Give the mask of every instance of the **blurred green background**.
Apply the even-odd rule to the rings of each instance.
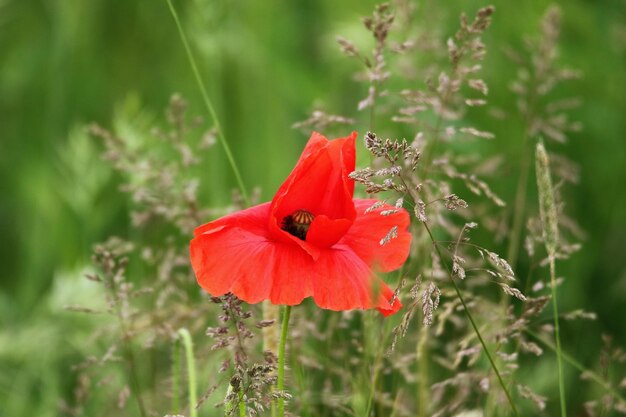
[[[108,128],[116,116],[161,118],[172,92],[180,92],[190,103],[192,114],[206,115],[166,1],[0,0],[0,341],[0,417],[56,415],[57,399],[71,391],[66,369],[81,358],[80,341],[90,330],[62,307],[82,287],[81,269],[88,263],[92,245],[111,234],[128,234],[128,198],[117,191],[118,179],[100,158],[101,146],[83,133],[85,124],[95,121]],[[264,199],[269,199],[293,164],[307,137],[290,125],[307,117],[316,103],[330,112],[355,117],[360,135],[367,130],[367,115],[356,112],[356,102],[366,94],[366,87],[351,80],[358,64],[340,54],[334,38],[339,34],[367,46],[368,39],[360,21],[377,3],[371,0],[272,2],[233,0],[193,0],[175,2],[200,63],[200,68],[248,188],[259,185]],[[598,321],[563,328],[564,344],[588,366],[595,366],[599,342],[588,348],[582,339],[598,341],[602,332],[611,333],[622,346],[626,340],[626,141],[626,1],[560,0],[563,16],[559,63],[582,71],[583,79],[567,83],[562,96],[579,96],[584,104],[571,114],[585,126],[564,145],[551,146],[581,165],[581,183],[563,190],[566,210],[587,232],[582,251],[559,266],[560,274],[568,279],[562,287],[562,309],[584,308],[598,313]],[[507,111],[515,110],[515,97],[507,88],[517,72],[502,53],[505,46],[519,47],[524,34],[535,34],[548,2],[495,0],[496,15],[484,38],[489,50],[483,77],[490,85],[490,102]],[[235,183],[221,149],[215,146],[206,160],[206,205],[226,204]],[[417,19],[429,21],[429,8],[436,9],[436,25],[444,38],[454,34],[461,10],[471,14],[487,3],[475,0],[421,1]],[[490,128],[498,137],[483,148],[489,153],[501,152],[513,160],[521,147],[520,122],[496,122],[478,110],[470,115],[476,125]],[[508,203],[513,199],[516,181],[515,168],[490,183]],[[399,135],[386,124],[381,135]],[[4,414],[3,405],[11,404],[11,414]]]

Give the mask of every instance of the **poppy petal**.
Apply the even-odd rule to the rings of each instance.
[[[338,244],[327,250],[323,251],[315,265],[316,276],[313,282],[313,297],[316,304],[321,307],[332,310],[344,310],[377,308],[385,315],[393,314],[401,308],[401,304],[397,299],[392,306],[390,303],[393,293],[383,281],[376,277],[366,263],[347,246]]]
[[[306,237],[306,241],[319,248],[326,248],[331,246],[341,239],[350,228],[353,223],[353,221],[346,219],[331,219],[324,215],[317,215],[310,226]]]
[[[357,216],[352,226],[339,242],[348,246],[367,264],[386,272],[399,268],[406,260],[410,251],[411,235],[408,231],[410,219],[405,209],[397,209],[389,205],[385,204],[378,208],[366,213],[367,209],[373,206],[378,201],[373,199],[354,199]],[[395,225],[397,229],[397,237],[382,246],[380,242]],[[384,215],[380,213],[388,210],[398,210],[394,212],[389,212]]]
[[[313,282],[315,271],[315,261],[306,253],[294,245],[276,242],[278,255],[273,259],[272,274],[273,283],[269,299],[273,304],[288,305],[296,305],[301,303],[303,299],[313,294]]]
[[[347,137],[330,141],[318,133],[314,132],[296,166],[286,180],[281,186],[273,199],[271,209],[272,216],[270,230],[279,237],[277,233],[283,218],[299,210],[305,210],[310,212],[314,215],[324,215],[331,219],[344,219],[353,220],[355,216],[354,205],[352,199],[354,188],[354,183],[347,175],[354,170],[355,162],[355,154],[354,143],[356,136],[356,132]]]
[[[229,226],[238,227],[249,231],[260,236],[268,236],[267,223],[269,216],[270,202],[260,204],[225,216],[218,219],[202,225],[195,228],[194,233],[196,237],[202,234],[211,233],[218,231]]]
[[[224,227],[209,233],[196,236],[191,242],[190,248],[191,262],[199,285],[213,296],[219,296],[231,292],[241,299],[250,303],[256,303],[268,298],[270,293],[272,282],[271,260],[276,257],[276,249],[273,243],[263,237],[238,227]]]
[[[286,243],[274,241],[270,238],[267,228],[269,215],[270,203],[265,203],[226,216],[196,228],[195,237],[190,244],[191,262],[199,285],[212,295],[218,296],[231,292],[244,301],[254,304],[267,298],[277,304],[295,305],[312,294],[312,285],[313,257],[306,249],[318,253],[318,249],[309,244],[294,237]]]
[[[378,305],[377,310],[385,317],[396,313],[402,308],[402,304],[399,299],[395,299],[391,305],[394,293],[390,288],[381,281],[380,288],[380,293]]]
[[[304,298],[312,295],[312,280],[314,260],[297,246],[270,241],[239,228],[225,228],[213,234],[200,235],[191,241],[191,260],[199,285],[211,295],[218,296],[231,292],[241,299],[252,304],[268,299],[274,304],[289,305],[299,305]]]

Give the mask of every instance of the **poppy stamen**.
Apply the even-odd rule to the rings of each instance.
[[[306,210],[300,209],[282,219],[281,229],[286,231],[292,235],[297,237],[302,240],[306,240],[306,236],[309,228],[314,219],[314,215]]]

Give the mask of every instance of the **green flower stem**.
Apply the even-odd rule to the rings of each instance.
[[[286,342],[288,334],[288,327],[291,310],[291,306],[287,305],[284,309],[279,348],[278,359],[278,368],[277,391],[282,392],[284,388],[285,370],[285,360]],[[285,409],[284,398],[278,398],[278,417],[284,417],[285,413]]]
[[[197,413],[196,406],[197,402],[196,381],[195,362],[193,352],[193,345],[191,336],[189,332],[186,328],[180,328],[177,333],[180,337],[185,350],[188,379],[189,405],[189,413],[190,417],[197,417]]]
[[[228,144],[224,136],[222,128],[203,81],[200,75],[196,61],[186,36],[183,29],[178,15],[172,3],[172,0],[166,0],[173,18],[176,24],[180,38],[185,50],[197,84],[199,88],[205,105],[213,121],[215,127],[218,133],[219,140],[226,154],[227,158],[235,176],[240,191],[246,205],[251,206],[250,201],[240,173]]]

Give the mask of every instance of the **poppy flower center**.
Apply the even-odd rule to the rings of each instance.
[[[292,235],[297,237],[302,240],[306,240],[306,236],[309,228],[314,219],[314,215],[308,211],[300,209],[287,216],[282,219],[281,229],[286,231]]]

